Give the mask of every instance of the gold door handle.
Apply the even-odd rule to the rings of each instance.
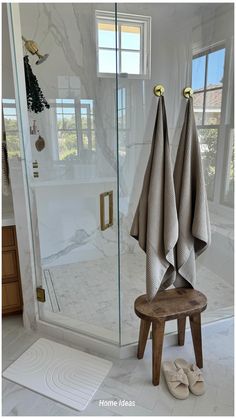
[[[112,226],[113,224],[113,191],[109,191],[100,194],[100,222],[101,230],[103,231]],[[105,198],[108,197],[109,201],[109,220],[107,224],[105,221]]]

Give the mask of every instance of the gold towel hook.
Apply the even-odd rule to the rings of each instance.
[[[162,86],[164,85],[155,85],[153,89],[154,94],[158,97],[163,96],[163,95],[165,91],[164,87]]]
[[[188,99],[188,98],[193,97],[193,89],[191,87],[187,87],[183,89],[183,93],[184,97]]]

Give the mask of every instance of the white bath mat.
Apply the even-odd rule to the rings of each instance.
[[[64,404],[79,411],[84,410],[101,384],[111,367],[112,363],[103,359],[46,339],[40,338],[12,364],[3,372],[3,376],[8,379],[29,389],[37,392],[56,401]]]

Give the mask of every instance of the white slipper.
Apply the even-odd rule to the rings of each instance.
[[[175,359],[175,364],[177,368],[182,368],[187,376],[188,378],[189,384],[189,388],[192,393],[197,396],[202,395],[205,393],[205,387],[204,380],[202,372],[197,366],[196,364],[190,364],[186,361],[183,359]]]
[[[189,392],[188,385],[189,385],[187,377],[182,368],[177,368],[173,361],[167,361],[162,363],[162,367],[163,371],[169,391],[175,398],[184,400],[185,399],[189,396]]]

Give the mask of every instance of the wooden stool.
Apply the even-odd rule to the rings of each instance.
[[[146,344],[151,324],[152,322],[152,363],[153,385],[158,385],[159,383],[161,362],[164,334],[165,322],[169,320],[177,319],[178,325],[178,345],[183,347],[185,339],[185,335],[186,317],[189,316],[196,363],[199,368],[203,368],[201,329],[201,312],[205,310],[207,306],[207,299],[205,295],[195,289],[185,288],[177,288],[158,292],[156,299],[149,304],[146,295],[142,295],[137,298],[134,305],[136,315],[141,319],[137,357],[142,360],[144,353]]]

